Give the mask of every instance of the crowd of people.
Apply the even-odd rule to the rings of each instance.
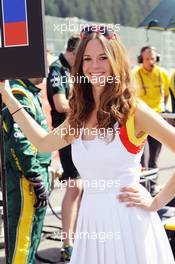
[[[42,82],[42,78],[13,80],[0,83],[0,90],[4,103],[4,107],[2,111],[5,146],[5,157],[7,173],[7,185],[10,264],[35,264],[35,256],[40,240],[50,188],[48,170],[51,160],[51,151],[59,150],[60,161],[64,171],[61,180],[68,182],[62,205],[62,220],[63,232],[69,234],[75,233],[74,237],[67,236],[64,240],[61,252],[61,261],[73,264],[130,264],[174,264],[174,258],[164,228],[156,212],[174,197],[175,175],[173,175],[163,189],[153,198],[139,182],[141,169],[158,168],[157,162],[163,143],[175,152],[175,128],[169,124],[161,117],[160,113],[165,112],[168,99],[171,94],[172,101],[172,112],[175,112],[175,73],[170,77],[168,72],[163,68],[159,66],[159,55],[155,48],[151,46],[143,47],[138,58],[138,64],[132,71],[125,47],[117,34],[103,25],[99,26],[95,30],[91,27],[84,28],[80,34],[69,38],[65,52],[60,54],[57,60],[50,65],[47,81],[47,96],[51,108],[52,130],[49,132],[39,96],[40,91],[37,85]],[[103,190],[99,184],[102,180],[105,184]],[[156,182],[151,184],[154,191]],[[74,133],[69,134],[70,128]]]

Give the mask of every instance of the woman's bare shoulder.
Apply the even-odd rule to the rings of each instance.
[[[135,118],[136,122],[141,122],[141,123],[146,121],[157,120],[162,120],[162,119],[159,113],[157,113],[147,105],[147,104],[140,100],[138,100],[137,103],[135,110]]]
[[[175,129],[165,121],[162,117],[160,113],[157,113],[148,106],[143,102],[139,101],[136,108],[135,113],[135,125],[136,131],[137,133],[141,131],[142,131],[157,139],[158,141],[166,143],[167,145],[171,143],[175,135]]]

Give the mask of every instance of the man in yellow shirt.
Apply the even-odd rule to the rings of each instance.
[[[171,98],[172,108],[172,112],[175,113],[175,71],[174,71],[171,76],[170,83],[170,92]]]
[[[139,57],[138,56],[139,63],[142,63],[141,66],[137,67],[133,70],[134,78],[136,82],[137,93],[139,98],[144,101],[147,105],[157,112],[160,113],[165,111],[165,106],[167,102],[169,95],[169,75],[167,71],[155,64],[159,61],[159,56],[158,56],[154,47],[146,46],[141,49],[141,53]],[[161,148],[161,143],[148,135],[149,154],[145,150],[142,158],[141,163],[143,167],[147,168],[157,168],[157,162],[158,158]]]

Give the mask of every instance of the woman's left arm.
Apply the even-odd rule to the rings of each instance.
[[[175,128],[168,124],[160,115],[156,113],[146,105],[143,103],[139,103],[135,113],[135,131],[136,135],[141,132],[146,133],[157,139],[157,140],[166,145],[170,149],[175,153]],[[140,194],[138,189],[133,187],[125,187],[121,189],[121,194],[117,197],[120,202],[125,202],[127,207],[132,207],[134,206],[143,208],[150,211],[156,211],[168,203],[175,195],[175,172],[173,175],[159,194],[158,194],[153,198],[148,195],[144,196]]]
[[[164,187],[154,198],[148,195],[140,194],[138,189],[133,187],[125,187],[121,189],[121,194],[117,196],[117,199],[121,202],[126,203],[127,208],[128,207],[139,207],[149,211],[157,211],[159,210],[175,197],[175,174],[174,172],[171,178],[170,178]]]

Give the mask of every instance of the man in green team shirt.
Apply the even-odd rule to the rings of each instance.
[[[45,217],[49,188],[49,178],[48,169],[51,159],[51,155],[48,153],[39,153],[35,147],[27,139],[20,129],[18,125],[14,122],[13,115],[11,115],[5,106],[2,111],[5,147],[5,160],[6,166],[7,188],[8,210],[9,243],[10,260],[10,264],[35,264],[35,256],[40,240],[43,223]],[[44,129],[48,130],[47,122],[43,113],[39,97],[40,93],[40,89],[36,85],[42,82],[42,78],[34,78],[36,79],[15,80],[11,80],[10,83],[13,93],[25,109]]]
[[[60,53],[58,60],[52,63],[49,69],[49,75],[47,81],[47,94],[51,109],[52,125],[54,129],[65,121],[66,115],[69,110],[69,97],[71,93],[71,69],[74,63],[76,50],[80,40],[80,36],[74,35],[69,38],[67,42],[66,49],[64,53]],[[78,172],[73,163],[71,155],[71,145],[59,150],[60,161],[64,171],[61,180],[66,182],[67,184],[66,192],[65,193],[62,204],[62,223],[64,236],[63,240],[64,240],[62,249],[61,250],[61,261],[70,261],[71,256],[73,247],[73,242],[77,216],[81,199],[82,191],[82,187],[81,178]]]

